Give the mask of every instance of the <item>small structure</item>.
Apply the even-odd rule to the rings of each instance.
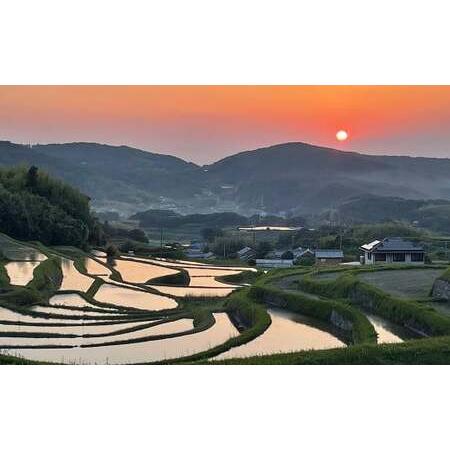
[[[209,259],[213,257],[215,255],[211,252],[205,252],[204,249],[206,248],[206,244],[198,242],[193,242],[186,251],[185,253],[188,258],[197,259]]]
[[[314,256],[314,251],[308,248],[306,249],[301,248],[303,247],[299,247],[296,249],[292,250],[292,252],[294,256],[294,261],[300,260],[303,258],[313,258]]]
[[[321,249],[315,251],[315,261],[317,265],[332,265],[341,263],[343,259],[344,255],[342,250],[330,249]]]
[[[256,259],[256,265],[257,267],[266,268],[285,268],[292,267],[293,265],[293,260],[285,259],[284,260],[280,259]]]
[[[419,264],[424,264],[425,256],[424,248],[410,241],[397,237],[392,237],[381,240],[376,240],[367,244],[361,245],[360,250],[364,252],[362,260],[363,264],[375,264],[379,263],[383,264],[390,263]]]
[[[256,252],[250,247],[247,246],[237,251],[237,256],[240,260],[245,261],[247,261],[254,258],[256,254]]]

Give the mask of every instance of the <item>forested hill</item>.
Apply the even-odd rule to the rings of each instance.
[[[335,150],[297,142],[277,145],[236,154],[208,166],[201,167],[176,157],[152,153],[128,147],[85,143],[60,144],[25,146],[3,141],[0,145],[0,166],[34,165],[67,182],[91,197],[94,208],[103,211],[117,211],[124,215],[152,209],[171,209],[184,214],[231,211],[248,216],[263,211],[270,214],[289,212],[295,215],[320,212],[337,206],[350,198],[368,194],[409,199],[450,199],[450,159],[377,156]]]
[[[320,147],[298,142],[293,142],[240,153],[226,158],[209,166],[208,171],[209,182],[228,186],[229,191],[233,190],[235,201],[241,205],[260,205],[272,212],[294,209],[296,213],[308,211],[316,212],[336,205],[347,198],[370,193],[382,196],[394,196],[413,199],[442,198],[450,200],[450,159],[368,155]]]
[[[101,237],[101,229],[91,215],[89,207],[89,198],[70,186],[60,181],[56,180],[32,166],[29,170],[23,168],[5,169],[0,169],[0,231],[20,240],[37,240],[45,244],[60,245],[72,245],[83,247],[90,241],[97,242]]]
[[[27,146],[0,140],[0,166],[13,166],[22,165],[26,167],[34,165],[67,182],[89,196],[95,204],[107,207],[134,205],[131,210],[143,209],[154,201],[158,201],[160,196],[183,200],[201,192],[201,183],[196,175],[201,169],[196,165],[171,156],[152,153],[124,146],[114,146],[91,143],[71,143]]]

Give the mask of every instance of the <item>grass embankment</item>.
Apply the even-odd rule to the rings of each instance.
[[[328,323],[338,328],[347,335],[349,340],[352,344],[371,343],[376,343],[377,339],[377,335],[373,326],[364,314],[344,302],[314,299],[309,298],[299,293],[286,292],[280,289],[263,285],[255,285],[250,290],[250,295],[260,301],[278,306],[289,310],[293,312],[298,313],[315,318]]]
[[[224,343],[205,351],[190,356],[163,361],[155,364],[188,363],[211,358],[231,349],[231,348],[242,345],[254,339],[263,333],[271,325],[271,318],[264,307],[254,302],[248,295],[248,290],[245,289],[238,292],[233,293],[226,301],[224,309],[241,332],[238,336],[229,339]]]
[[[369,310],[386,319],[427,336],[439,336],[450,335],[450,318],[445,317],[436,312],[430,307],[417,302],[398,299],[376,287],[368,284],[354,276],[352,273],[348,273],[332,281],[317,281],[308,275],[304,276],[298,281],[298,285],[301,290],[332,299],[344,298]]]
[[[450,267],[438,278],[441,280],[446,281],[450,283]]]
[[[10,282],[9,276],[8,275],[4,264],[4,260],[1,260],[0,258],[0,289],[6,288],[9,286]],[[0,256],[1,258],[1,254]]]
[[[359,345],[335,349],[299,352],[226,360],[218,362],[209,362],[209,364],[262,364],[267,365],[271,364],[278,365],[284,364],[323,365],[351,364],[356,365],[369,364],[373,365],[390,364],[450,364],[450,337],[441,337],[413,340],[399,344]]]
[[[59,258],[50,256],[48,259],[42,262],[34,269],[33,278],[25,287],[13,286],[9,286],[9,278],[5,286],[7,289],[4,293],[0,294],[0,303],[13,309],[21,310],[26,307],[45,301],[54,294],[60,285],[62,280],[62,273]],[[0,268],[0,275],[1,283],[6,283],[3,272]]]

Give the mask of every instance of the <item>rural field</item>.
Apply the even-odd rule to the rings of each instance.
[[[3,250],[0,268],[0,362],[84,364],[205,363],[224,364],[310,362],[317,357],[323,363],[336,361],[361,362],[368,357],[365,347],[379,347],[368,362],[386,362],[385,357],[397,349],[403,357],[410,356],[409,348],[421,348],[432,362],[446,360],[447,356],[438,350],[432,357],[430,351],[443,343],[432,341],[436,337],[450,335],[450,318],[446,312],[447,302],[431,302],[430,292],[434,281],[444,270],[444,266],[408,269],[383,267],[370,269],[349,267],[322,269],[318,275],[316,268],[276,269],[265,274],[249,267],[236,267],[121,254],[110,258],[100,249],[87,253],[73,247],[47,247],[37,243],[24,243],[0,234]],[[416,300],[428,301],[421,305]]]

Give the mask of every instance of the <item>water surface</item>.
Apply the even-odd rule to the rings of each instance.
[[[134,308],[151,311],[156,311],[175,308],[178,306],[177,302],[171,298],[165,296],[147,292],[109,284],[103,284],[99,289],[95,295],[94,298],[100,302],[111,305]]]
[[[76,290],[86,292],[90,287],[94,281],[94,279],[82,274],[78,271],[74,265],[73,261],[66,258],[61,258],[61,266],[63,274],[63,279],[61,285],[60,290]]]
[[[61,362],[77,364],[118,364],[151,362],[191,355],[221,344],[230,338],[239,334],[225,313],[214,314],[216,322],[213,326],[204,331],[188,335],[177,337],[131,344],[85,348],[57,349],[25,349],[15,350],[8,353],[34,360],[57,363]]]
[[[5,268],[10,279],[10,284],[24,286],[28,284],[33,278],[33,274],[34,270],[40,263],[39,261],[34,262],[30,261],[12,261],[5,264]]]
[[[346,344],[329,332],[324,331],[324,324],[318,321],[302,315],[279,309],[268,309],[272,322],[268,329],[261,335],[252,341],[239,347],[235,347],[215,358],[216,360],[247,357],[261,355],[292,352],[306,350],[315,350],[345,347]]]
[[[180,272],[177,270],[153,264],[126,260],[116,259],[114,268],[121,274],[123,281],[133,283],[145,283],[150,280],[156,278],[168,275],[174,275]]]

